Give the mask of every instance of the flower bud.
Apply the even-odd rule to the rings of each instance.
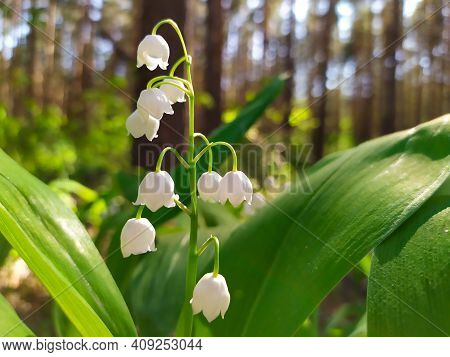
[[[138,47],[137,54],[137,66],[138,68],[145,64],[148,69],[152,71],[156,69],[159,64],[160,69],[166,70],[168,65],[168,61],[170,52],[169,45],[162,36],[158,35],[147,35],[140,43]]]
[[[206,319],[210,322],[214,320],[220,313],[223,319],[230,303],[230,296],[225,278],[219,274],[215,277],[214,277],[213,273],[207,273],[198,282],[193,291],[193,297],[190,302],[191,302],[193,313],[194,315],[202,312]]]
[[[137,102],[137,108],[141,116],[144,118],[148,117],[149,115],[154,118],[160,120],[164,113],[172,115],[174,112],[166,96],[163,91],[158,88],[151,88],[142,91]]]
[[[138,219],[134,218],[128,220],[124,226],[121,233],[121,249],[123,257],[125,258],[131,255],[143,254],[149,251],[156,251],[155,244],[155,239],[156,233],[154,227],[147,219],[143,218]]]
[[[233,171],[226,173],[220,182],[219,186],[218,195],[219,201],[224,205],[228,199],[232,205],[236,207],[240,205],[243,201],[247,201],[248,204],[251,204],[253,191],[252,185],[250,181],[246,175],[241,171]]]
[[[174,86],[171,83],[181,87],[185,88],[183,83],[180,81],[176,79],[168,79],[163,81],[163,84],[159,87],[164,93],[168,99],[170,104],[173,104],[177,102],[184,102],[186,101],[185,96],[185,92]]]
[[[164,206],[168,208],[174,207],[175,205],[174,199],[179,199],[178,195],[174,194],[174,182],[170,175],[165,171],[160,171],[158,172],[151,172],[146,175],[139,186],[137,199],[134,205],[140,205],[145,204],[147,208],[154,212]]]
[[[264,197],[261,193],[257,192],[254,192],[252,196],[251,204],[246,203],[244,207],[244,210],[245,214],[250,215],[254,214],[257,210],[265,206],[266,205],[266,201]]]
[[[138,110],[136,110],[129,116],[126,122],[126,127],[128,131],[134,138],[138,138],[146,135],[147,139],[150,141],[157,137],[157,132],[159,128],[160,124],[159,120],[156,119],[148,115],[147,118],[143,118],[140,114]]]
[[[205,201],[212,201],[219,202],[218,195],[218,191],[220,182],[222,178],[217,172],[213,171],[211,172],[206,172],[201,175],[198,181],[197,186],[200,198]]]

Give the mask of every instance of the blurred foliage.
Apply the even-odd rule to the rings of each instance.
[[[4,106],[0,106],[0,147],[6,148],[12,157],[22,163],[26,169],[42,177],[47,178],[65,176],[74,172],[77,156],[74,141],[63,128],[67,125],[67,119],[59,109],[53,106],[48,108],[44,111],[31,100],[28,104],[28,115],[25,117],[13,117],[8,115]]]
[[[81,120],[67,117],[59,107],[55,105],[43,107],[31,100],[27,100],[22,116],[13,116],[8,113],[6,107],[0,104],[0,147],[5,149],[12,157],[23,165],[29,171],[46,181],[62,177],[72,177],[96,187],[102,183],[109,182],[112,175],[118,168],[126,169],[129,165],[130,140],[127,136],[124,121],[129,112],[128,102],[119,99],[113,89],[109,90],[87,90],[83,99],[88,103],[96,103],[88,118]]]

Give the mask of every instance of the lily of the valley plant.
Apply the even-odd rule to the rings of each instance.
[[[167,147],[162,150],[157,162],[155,171],[147,174],[141,183],[135,204],[140,206],[136,216],[125,224],[121,236],[121,249],[124,257],[156,251],[155,239],[156,233],[152,223],[141,217],[144,207],[154,212],[164,206],[169,208],[177,206],[191,218],[185,293],[185,304],[182,310],[183,334],[189,337],[192,333],[193,315],[202,312],[209,323],[220,315],[224,317],[230,303],[230,297],[225,278],[219,274],[219,239],[215,236],[211,236],[199,247],[197,241],[198,216],[197,209],[197,190],[201,199],[225,204],[228,200],[234,207],[244,203],[251,204],[253,191],[252,184],[246,175],[237,169],[237,156],[233,147],[228,142],[210,142],[203,134],[194,132],[194,109],[195,97],[191,74],[192,57],[188,53],[180,30],[175,22],[169,19],[158,22],[153,29],[151,35],[147,35],[139,45],[137,53],[137,67],[145,66],[151,71],[159,67],[166,70],[169,64],[170,49],[164,38],[156,33],[163,24],[171,25],[180,39],[184,55],[173,64],[168,75],[159,76],[149,81],[146,89],[142,91],[137,102],[137,108],[127,120],[126,125],[129,134],[136,138],[144,136],[151,141],[156,137],[160,124],[165,114],[170,115],[174,113],[172,104],[188,101],[189,109],[189,127],[188,150],[186,159],[172,147]],[[172,152],[189,173],[191,203],[189,208],[179,201],[179,197],[174,191],[174,182],[169,173],[161,170],[162,159],[168,151]],[[212,169],[212,147],[218,145],[226,146],[231,152],[233,160],[233,169],[222,177]],[[197,262],[199,257],[211,243],[214,247],[214,267],[213,272],[206,274],[197,282]],[[196,166],[200,158],[209,152],[209,169],[197,179]],[[197,137],[204,141],[205,146],[196,156],[194,142]],[[182,78],[175,75],[177,68],[184,63],[186,78]]]

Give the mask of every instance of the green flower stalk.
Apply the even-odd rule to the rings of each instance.
[[[188,102],[189,124],[188,149],[186,159],[174,148],[166,147],[161,153],[157,161],[155,171],[147,174],[139,186],[138,195],[135,205],[139,206],[136,218],[131,219],[126,223],[121,236],[121,246],[124,257],[156,251],[155,242],[155,230],[149,221],[142,217],[144,206],[154,212],[162,207],[179,207],[190,219],[190,234],[185,285],[185,299],[180,318],[183,336],[192,336],[193,315],[201,312],[210,323],[220,315],[224,317],[230,303],[230,296],[225,279],[219,272],[219,238],[212,236],[198,248],[198,228],[197,187],[201,199],[218,202],[224,204],[228,201],[235,206],[239,205],[244,201],[251,205],[253,189],[250,181],[244,173],[238,170],[237,156],[233,146],[226,142],[210,142],[205,135],[195,132],[195,119],[194,115],[195,95],[191,72],[192,58],[188,52],[181,32],[177,24],[171,19],[161,21],[154,26],[151,34],[146,36],[138,46],[137,57],[137,67],[146,66],[150,71],[159,67],[165,70],[169,67],[170,48],[164,38],[156,33],[162,25],[170,25],[178,35],[183,51],[183,56],[174,63],[167,75],[157,76],[149,81],[146,89],[142,91],[137,102],[137,108],[127,120],[126,126],[129,134],[137,138],[145,135],[150,142],[157,137],[160,120],[164,120],[164,116],[174,114],[172,104]],[[163,158],[169,152],[173,153],[180,163],[188,172],[191,202],[189,207],[185,206],[174,191],[175,185],[169,173],[161,170]],[[225,146],[230,150],[233,161],[233,169],[222,177],[212,169],[213,153],[211,149],[215,146]],[[198,258],[212,243],[214,247],[214,268],[212,273],[206,274],[197,282]],[[208,171],[201,175],[197,183],[197,163],[206,152],[209,157]],[[206,146],[196,155],[195,138],[200,138]],[[186,78],[176,76],[175,71],[184,64]]]

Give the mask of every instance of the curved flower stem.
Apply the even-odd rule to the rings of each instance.
[[[225,146],[231,151],[233,158],[233,171],[237,171],[237,157],[236,152],[232,145],[226,142],[220,141],[218,142],[213,142],[209,144],[198,153],[194,159],[195,163],[196,162],[202,157],[205,152],[214,146]]]
[[[209,159],[208,168],[208,172],[211,172],[212,170],[213,158],[213,154],[211,148],[209,150]],[[200,133],[194,133],[194,137],[196,138],[197,137],[201,138],[205,143],[207,145],[211,144],[210,143],[206,136],[204,134]]]
[[[197,255],[200,256],[207,248],[210,243],[214,243],[214,261],[213,276],[216,277],[219,273],[219,239],[215,236],[211,235],[210,238],[201,245],[197,252]]]
[[[159,88],[161,85],[166,84],[170,85],[182,91],[189,96],[192,96],[192,92],[189,90],[177,84],[173,83],[165,83],[162,81],[153,85],[153,88]]]
[[[177,68],[185,61],[191,60],[189,56],[183,56],[176,62],[175,63],[171,68],[170,72],[169,73],[170,76],[174,76],[174,74]]]
[[[162,25],[167,24],[168,24],[173,27],[179,38],[182,46],[185,57],[188,57],[188,55],[184,39],[182,35],[181,31],[178,26],[173,20],[169,19],[164,19],[156,24],[153,28],[152,33],[152,35],[155,35],[157,31]]]
[[[169,75],[162,75],[151,79],[148,83],[147,85],[147,89],[150,88],[157,82],[165,80],[170,80],[170,79],[179,81],[181,82],[189,88],[190,92],[192,92],[191,87],[191,83],[187,80],[183,78],[177,76]]]
[[[163,75],[165,76],[160,76],[156,77],[149,81],[147,85],[147,89],[154,87],[158,87],[162,85],[163,84],[169,84],[177,88],[182,91],[189,96],[193,96],[194,94],[191,83],[188,81],[182,78],[175,76],[169,76]],[[175,83],[166,83],[163,81],[167,79],[170,79],[179,81],[183,83],[187,88],[182,87],[179,85]]]
[[[180,201],[176,199],[174,199],[174,201],[179,208],[185,213],[190,216],[191,215],[191,211]]]
[[[162,163],[162,161],[166,153],[166,152],[171,151],[177,158],[183,166],[187,169],[189,168],[189,165],[182,157],[178,152],[177,150],[172,147],[167,147],[163,149],[158,158],[155,171],[158,172],[160,171]]]
[[[140,219],[142,217],[142,213],[145,207],[145,205],[140,205],[137,212],[136,217],[136,219]]]

